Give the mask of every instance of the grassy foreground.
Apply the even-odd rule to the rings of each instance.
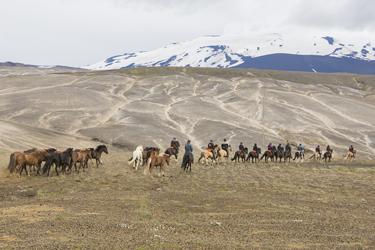
[[[152,177],[143,175],[143,166],[137,171],[127,164],[130,153],[111,153],[104,156],[104,164],[97,168],[92,165],[85,172],[56,176],[53,171],[51,177],[32,175],[18,178],[7,173],[5,169],[8,163],[9,154],[1,154],[0,189],[0,249],[224,249],[375,249],[375,212],[374,170],[372,162],[333,162],[329,164],[308,161],[296,163],[224,164],[204,166],[194,163],[192,173],[181,173],[180,162],[166,166],[166,177],[159,178],[155,170]]]

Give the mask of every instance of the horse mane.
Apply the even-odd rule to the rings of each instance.
[[[93,150],[97,151],[102,148],[107,148],[107,146],[103,144],[101,145],[99,145]]]
[[[140,145],[138,146],[137,146],[136,150],[138,150],[143,151],[143,147],[144,146]]]

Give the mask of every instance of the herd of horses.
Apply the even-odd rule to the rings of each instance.
[[[229,157],[229,151],[233,151],[231,145],[228,146],[228,151],[221,149],[216,143],[213,149],[207,149],[201,152],[198,161],[206,165],[210,159],[212,164],[219,163],[224,161],[229,162],[229,160],[237,162],[243,162],[250,161],[254,163],[260,162],[263,158],[266,163],[270,160],[276,162],[288,162],[298,160],[304,160],[304,152],[297,150],[294,154],[294,159],[291,151],[284,151],[283,146],[278,150],[275,146],[270,150],[266,150],[262,156],[260,147],[259,149],[250,151],[245,146],[244,150],[237,150],[232,158]],[[176,160],[179,152],[179,146],[168,147],[162,154],[159,148],[138,146],[134,152],[132,157],[127,164],[133,164],[133,168],[137,170],[140,165],[146,165],[144,172],[145,175],[151,175],[151,170],[156,167],[160,167],[159,176],[164,175],[164,166],[165,164],[169,165],[171,156],[175,156]],[[330,162],[333,155],[333,150],[322,152],[316,152],[308,159],[322,160]],[[194,160],[192,153],[187,153],[183,156],[181,167],[184,172],[191,171],[191,166]],[[348,152],[346,159],[354,159],[356,151]]]
[[[101,162],[101,157],[103,152],[108,154],[108,147],[105,145],[100,145],[95,148],[90,148],[78,149],[68,148],[64,151],[59,151],[54,148],[44,149],[38,149],[34,148],[23,152],[15,152],[11,154],[8,169],[12,173],[17,173],[19,178],[24,170],[30,176],[32,166],[36,167],[39,174],[42,172],[48,176],[53,164],[55,168],[56,175],[59,175],[58,168],[64,173],[71,172],[74,165],[74,169],[78,174],[81,169],[84,171],[88,166],[88,160],[96,160],[97,168]],[[212,164],[230,160],[237,162],[243,162],[250,161],[254,163],[260,162],[263,158],[266,163],[270,160],[276,162],[290,162],[293,154],[289,151],[284,151],[283,147],[278,150],[275,146],[271,149],[266,151],[262,154],[260,149],[249,151],[246,147],[242,150],[237,150],[234,154],[233,158],[229,158],[229,151],[233,151],[230,144],[227,150],[221,149],[216,143],[212,149],[207,149],[201,152],[198,161],[203,164],[207,164],[210,159]],[[138,171],[139,166],[147,164],[143,174],[150,175],[153,168],[160,167],[159,176],[164,175],[164,164],[169,165],[172,155],[177,160],[179,149],[179,142],[177,146],[169,147],[161,154],[159,148],[138,146],[134,152],[131,159],[129,159],[128,164],[132,164],[134,169]],[[184,172],[191,171],[191,167],[194,161],[194,156],[190,153],[185,153],[182,162],[181,167]],[[330,162],[333,154],[333,150],[323,152],[316,152],[308,159],[323,160]],[[294,155],[293,161],[304,159],[304,153],[297,150]],[[348,152],[346,159],[354,159],[356,151]],[[46,162],[45,163],[42,169],[42,162]],[[29,171],[26,170],[29,165]]]
[[[108,155],[108,147],[105,145],[100,145],[95,148],[90,148],[78,149],[68,148],[62,152],[54,148],[44,149],[39,149],[35,148],[27,150],[23,152],[15,152],[11,154],[9,164],[7,169],[12,173],[17,173],[18,177],[20,177],[24,169],[30,177],[31,167],[36,167],[39,174],[42,172],[48,176],[51,168],[54,164],[56,175],[59,175],[58,168],[64,173],[72,171],[73,165],[78,174],[81,168],[83,170],[88,167],[88,160],[92,160],[95,159],[98,168],[101,163],[101,156],[104,151]],[[45,163],[42,169],[42,162],[46,162]],[[29,171],[27,171],[27,166],[29,166]],[[78,162],[79,166],[77,167]]]

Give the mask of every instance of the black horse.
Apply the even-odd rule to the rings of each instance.
[[[257,159],[259,163],[259,158],[261,154],[261,148],[257,148],[257,151],[254,150],[250,151],[246,160],[247,162],[250,158],[252,159],[252,163],[254,163],[254,159],[255,159],[255,163],[256,163]]]
[[[167,154],[171,156],[174,155],[177,161],[177,159],[179,150],[179,146],[178,146],[179,144],[177,140],[177,142],[178,144],[174,144],[176,145],[172,146],[165,150],[165,154]]]
[[[184,155],[181,167],[183,170],[183,171],[187,173],[190,166],[190,173],[191,171],[191,166],[193,162],[193,158],[194,160],[192,153],[185,153],[185,155]]]
[[[55,167],[56,175],[59,175],[58,171],[58,167],[60,167],[61,165],[63,173],[65,172],[65,167],[68,166],[69,166],[70,162],[72,156],[73,148],[69,148],[67,149],[61,153],[51,153],[49,158],[45,164],[43,168],[43,173],[45,174],[46,172],[48,177],[49,176],[49,172],[51,168],[52,165],[55,164]]]
[[[243,163],[244,161],[245,163],[246,157],[246,156],[248,153],[248,149],[246,146],[243,151],[241,150],[236,151],[235,155],[234,156],[231,160],[232,161],[236,160],[235,161],[235,162],[240,161],[241,158]]]
[[[270,157],[272,161],[273,159],[273,150],[266,150],[260,159],[261,161],[264,157],[265,158],[265,162],[268,163],[268,160]]]

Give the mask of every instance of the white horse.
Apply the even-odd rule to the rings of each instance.
[[[136,149],[133,153],[133,157],[129,160],[128,165],[133,164],[133,169],[134,167],[137,171],[138,169],[138,168],[142,163],[143,161],[142,156],[143,150],[143,146],[141,145],[136,148]]]

